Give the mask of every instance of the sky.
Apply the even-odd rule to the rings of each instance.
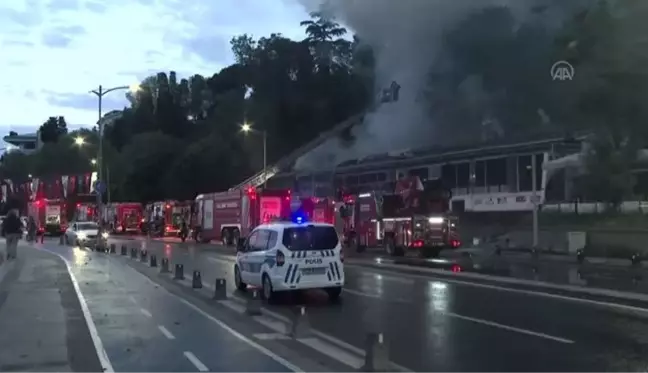
[[[3,0],[0,4],[0,46],[2,50],[0,69],[5,75],[0,83],[0,135],[5,136],[9,131],[34,132],[49,116],[64,116],[70,128],[92,127],[98,119],[97,97],[88,92],[101,84],[105,88],[132,85],[160,71],[176,71],[181,78],[195,74],[211,75],[233,62],[229,41],[234,36],[247,33],[257,38],[277,31],[288,37],[302,39],[305,33],[298,23],[308,17],[304,9],[294,0]],[[103,101],[103,114],[128,105],[123,92],[117,91],[105,95]]]

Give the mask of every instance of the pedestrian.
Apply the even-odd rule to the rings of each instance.
[[[17,247],[19,239],[22,237],[22,221],[20,220],[19,213],[17,209],[10,209],[2,224],[2,236],[4,236],[6,241],[6,259],[17,259]]]

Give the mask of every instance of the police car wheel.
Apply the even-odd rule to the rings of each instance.
[[[269,302],[273,301],[275,292],[274,292],[271,281],[268,275],[264,273],[262,280],[262,295],[265,300]]]
[[[335,287],[333,288],[327,288],[325,289],[328,295],[330,301],[335,301],[339,299],[342,292],[342,287]]]
[[[247,289],[247,285],[242,281],[240,271],[238,267],[239,266],[235,266],[234,272],[235,282],[236,288],[241,291],[245,291]]]

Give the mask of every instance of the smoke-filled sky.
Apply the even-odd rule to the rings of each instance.
[[[508,7],[518,19],[523,20],[531,8],[540,4],[556,4],[557,0],[335,0],[298,0],[308,11],[321,11],[331,16],[357,33],[361,40],[373,47],[377,58],[377,72],[378,86],[386,88],[393,79],[402,86],[399,102],[384,104],[366,118],[364,125],[355,128],[356,142],[350,149],[339,146],[337,138],[330,141],[296,163],[297,169],[320,168],[325,161],[332,167],[342,161],[376,153],[404,150],[408,148],[425,146],[434,143],[434,125],[427,117],[425,110],[417,99],[426,87],[426,76],[434,62],[443,57],[440,46],[444,32],[473,11],[490,6],[499,5]]]

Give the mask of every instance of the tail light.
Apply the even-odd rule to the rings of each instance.
[[[276,262],[279,267],[283,266],[285,262],[285,258],[284,254],[281,251],[277,251],[276,258]]]
[[[458,240],[451,240],[450,244],[452,248],[458,248],[461,244],[462,243]]]
[[[462,271],[461,265],[460,267],[458,264],[453,264],[451,268],[451,271],[455,273],[458,273]]]
[[[424,242],[421,240],[417,240],[412,243],[412,247],[414,247],[418,248],[423,247]]]
[[[344,253],[343,249],[341,249],[339,255],[340,261],[343,262],[344,262]]]
[[[171,226],[166,226],[165,228],[165,232],[166,230],[167,232],[171,230]]]

